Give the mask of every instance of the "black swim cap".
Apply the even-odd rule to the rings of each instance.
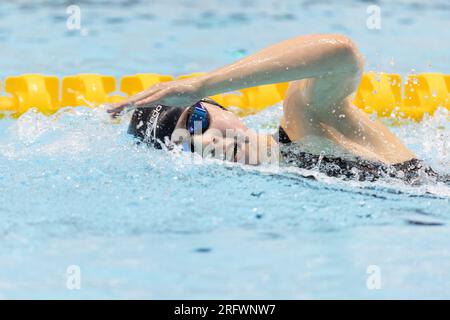
[[[170,106],[156,105],[148,108],[137,108],[134,112],[131,119],[128,130],[128,133],[132,135],[151,146],[152,146],[158,149],[162,149],[162,144],[166,142],[166,137],[170,138],[182,113],[188,107],[176,107]]]

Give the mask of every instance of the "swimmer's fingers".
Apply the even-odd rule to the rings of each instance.
[[[190,105],[199,99],[199,97],[196,90],[194,90],[193,86],[183,80],[184,81],[176,81],[161,83],[159,83],[141,92],[114,106],[107,111],[116,116],[120,115],[123,111],[125,109],[140,107],[144,108],[156,105],[163,105],[180,106]]]
[[[107,109],[107,113],[111,113],[111,117],[115,118],[122,115],[127,112],[131,111],[135,109],[135,104],[131,103],[122,103],[114,105]]]
[[[119,116],[121,114],[125,107],[125,105],[121,105],[119,106],[113,106],[107,109],[107,113],[111,114],[111,117],[115,118]]]
[[[132,96],[128,98],[124,101],[117,103],[111,104],[107,111],[109,113],[114,117],[116,117],[122,114],[124,110],[126,112],[136,109],[134,108],[138,105],[148,104],[146,103],[141,103],[141,101],[152,101],[151,97],[155,95],[161,88],[161,84],[155,84],[147,89]]]
[[[138,104],[136,103],[143,101],[141,100],[149,99],[157,94],[163,89],[166,84],[167,83],[158,83],[148,88],[147,89],[136,94],[123,101],[122,104]]]

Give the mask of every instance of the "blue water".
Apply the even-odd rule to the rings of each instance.
[[[450,298],[450,187],[430,182],[416,187],[388,181],[369,183],[346,182],[317,175],[318,181],[304,179],[300,170],[273,166],[251,167],[191,159],[188,155],[166,153],[135,146],[126,133],[126,121],[112,125],[101,109],[78,108],[48,117],[30,111],[18,120],[0,119],[0,298],[275,298]],[[299,34],[317,32],[340,32],[352,37],[365,55],[367,69],[401,73],[433,71],[450,73],[448,32],[450,8],[447,1],[416,1],[410,5],[400,1],[378,2],[382,10],[382,30],[368,30],[365,23],[367,3],[354,1],[213,1],[81,1],[83,31],[67,31],[65,1],[23,1],[0,3],[0,68],[2,77],[31,72],[60,75],[95,72],[119,76],[139,72],[178,74],[207,70],[229,62],[266,45]],[[441,173],[450,173],[450,124],[448,111],[441,109],[433,118],[392,128],[406,144]],[[250,127],[273,129],[281,114],[280,104],[244,120]],[[81,270],[80,290],[68,290],[66,269],[73,264]],[[367,285],[369,266],[378,266],[380,288],[372,291]]]

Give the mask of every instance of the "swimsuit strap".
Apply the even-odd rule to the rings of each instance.
[[[281,144],[288,144],[292,142],[285,131],[280,125],[278,131],[279,132],[274,133],[273,136],[274,140],[279,142]]]

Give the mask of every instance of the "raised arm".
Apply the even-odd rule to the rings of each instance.
[[[309,78],[318,78],[334,74],[354,74],[359,67],[359,55],[354,45],[347,37],[339,35],[306,35],[287,40],[269,47],[236,62],[211,72],[199,78],[204,95],[208,96],[249,87],[267,84],[284,82]]]
[[[115,106],[109,111],[113,113],[120,112],[124,107],[130,104],[140,106],[159,104],[177,106],[185,106],[195,103],[198,99],[208,96],[254,86],[311,78],[319,78],[331,75],[346,74],[354,74],[359,68],[359,60],[357,51],[352,43],[347,37],[339,35],[306,35],[287,40],[264,49],[238,61],[198,77],[162,83],[155,85]]]

